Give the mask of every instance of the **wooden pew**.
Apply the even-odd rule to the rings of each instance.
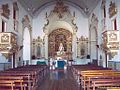
[[[85,90],[86,90],[87,87],[87,90],[90,90],[91,86],[93,90],[95,90],[96,87],[105,86],[111,86],[109,85],[114,86],[116,85],[117,87],[119,80],[120,82],[120,72],[114,71],[108,68],[99,67],[99,66],[84,65],[76,65],[74,68],[74,65],[72,70],[73,72],[73,76],[74,74],[79,77],[80,81],[80,83],[84,89]],[[106,82],[106,84],[103,83]]]
[[[81,77],[81,83],[84,89],[85,90],[85,89],[88,83],[88,87],[92,87],[89,85],[92,83],[90,82],[95,83],[94,87],[99,86],[100,85],[100,81],[101,82],[101,87],[103,85],[104,87],[104,83],[102,83],[101,80],[107,81],[106,82],[106,84],[109,78],[109,82],[113,82],[113,79],[115,80],[116,79],[114,78],[120,79],[120,72],[112,71],[111,72],[108,70],[109,71],[105,70],[106,71],[102,70],[101,71],[97,72],[99,71],[93,72],[90,73],[90,72],[82,74],[80,77]],[[99,84],[99,85],[96,84],[97,81]],[[117,84],[118,79],[116,82]],[[96,82],[94,82],[95,80]],[[114,80],[114,84],[115,82]],[[97,86],[95,86],[95,85],[96,85]]]
[[[104,78],[105,79],[100,78],[102,79],[92,80],[91,85],[92,89],[95,90],[96,90],[96,86],[97,88],[100,87],[105,87],[103,88],[108,87],[115,87],[119,86],[120,88],[120,77],[115,79],[111,79],[114,77],[112,77],[108,79]],[[87,90],[90,90],[90,86],[89,89]]]
[[[100,69],[105,70],[109,70],[107,69],[111,70],[108,68],[104,68],[100,66],[92,65],[94,64],[88,64],[90,65],[86,64],[88,65],[73,65],[72,68],[73,75],[75,79],[76,79],[79,84],[80,84],[80,76],[79,76],[81,72],[81,71],[94,70],[102,70]]]
[[[23,83],[23,78],[21,77],[7,76],[0,76],[0,83],[1,81],[0,87],[6,86],[5,87],[5,88],[9,86],[10,87],[13,89],[24,90],[25,90],[25,85]],[[3,81],[4,81],[4,82],[3,83]]]
[[[0,90],[17,90],[17,89],[14,89],[15,84],[14,84],[14,81],[5,81],[5,80],[0,80]],[[19,89],[18,90],[19,90]]]
[[[2,76],[5,77],[9,77],[9,80],[12,80],[10,78],[12,77],[10,76],[17,77],[22,77],[23,83],[25,86],[25,87],[29,87],[26,89],[31,90],[35,90],[36,87],[38,83],[38,80],[39,82],[41,78],[43,78],[45,77],[43,76],[47,74],[45,73],[47,73],[49,69],[48,70],[49,67],[45,65],[30,65],[26,66],[20,67],[14,69],[10,69],[2,72],[0,72],[0,77],[2,77]],[[40,75],[41,77],[40,79]],[[1,80],[3,78],[0,79]]]

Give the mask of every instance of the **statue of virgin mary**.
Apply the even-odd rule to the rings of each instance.
[[[64,51],[64,47],[62,43],[60,43],[58,50],[57,55],[61,55],[65,53]]]
[[[60,43],[59,50],[57,51],[64,51],[64,48],[62,43]]]

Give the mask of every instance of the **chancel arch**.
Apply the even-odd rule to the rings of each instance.
[[[62,43],[65,48],[65,51],[69,54],[71,54],[73,60],[74,59],[77,57],[77,49],[76,51],[77,46],[76,41],[76,36],[77,38],[76,33],[78,28],[75,21],[75,16],[73,16],[70,12],[67,5],[66,7],[62,1],[58,1],[56,4],[56,5],[52,11],[51,11],[49,15],[46,15],[46,22],[43,28],[43,32],[45,33],[44,39],[45,59],[48,59],[50,57],[54,57],[56,52],[58,48],[58,44]],[[69,42],[65,42],[68,41],[68,40],[70,36],[70,40]],[[71,44],[66,44],[69,43]],[[54,52],[49,52],[52,51]],[[61,37],[63,38],[60,38]],[[51,44],[53,45],[50,45]]]

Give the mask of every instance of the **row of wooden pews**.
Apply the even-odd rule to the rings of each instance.
[[[45,76],[49,71],[49,67],[46,65],[29,65],[25,66],[19,67],[12,69],[10,69],[5,71],[1,71],[0,74],[0,90],[36,90],[36,89],[38,85],[38,83],[42,82],[42,81]]]
[[[84,90],[103,90],[101,89],[110,90],[118,90],[118,89],[120,90],[120,72],[118,71],[107,68],[102,68],[104,67],[93,65],[94,64],[89,64],[87,65],[73,65],[72,70],[73,74],[75,78]],[[115,89],[110,89],[113,88]]]

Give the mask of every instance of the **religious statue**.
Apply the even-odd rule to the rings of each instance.
[[[64,48],[62,42],[61,44],[60,42],[59,51],[64,51]]]
[[[62,55],[66,52],[64,52],[64,47],[62,43],[60,43],[58,50],[57,55]]]

